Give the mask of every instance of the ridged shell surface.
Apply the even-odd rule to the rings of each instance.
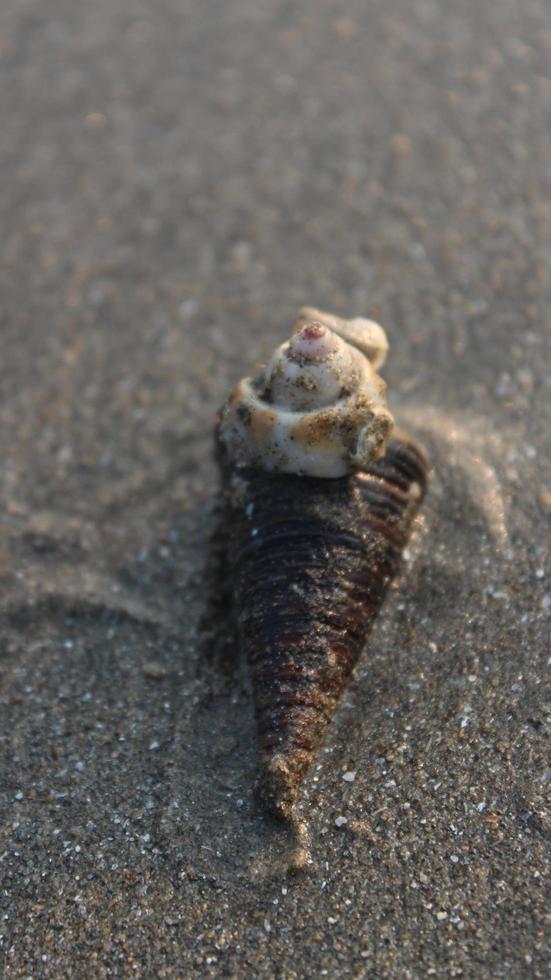
[[[251,669],[261,749],[261,786],[264,802],[275,815],[290,816],[298,787],[324,735],[328,723],[367,638],[368,631],[397,567],[425,487],[429,465],[411,440],[400,436],[392,439],[383,458],[363,472],[336,479],[324,479],[233,468],[222,447],[225,501],[227,506],[228,550],[239,636]]]

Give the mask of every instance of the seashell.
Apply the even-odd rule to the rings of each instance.
[[[394,422],[386,406],[386,390],[374,367],[382,362],[388,346],[382,328],[363,320],[345,321],[308,309],[302,311],[293,337],[278,348],[258,378],[241,381],[221,411],[217,425],[217,441],[226,516],[228,565],[239,635],[251,671],[261,751],[260,793],[268,809],[278,816],[292,818],[298,788],[313,759],[399,563],[427,482],[428,462],[410,437],[398,432],[390,437]]]

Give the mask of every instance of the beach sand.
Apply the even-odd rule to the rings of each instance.
[[[348,1],[231,0],[220,6],[177,0],[82,2],[71,0],[3,0],[0,11],[1,334],[1,801],[0,928],[6,977],[263,977],[292,978],[544,977],[545,968],[546,750],[549,727],[550,514],[551,36],[546,2],[405,0]],[[368,315],[385,325],[392,349],[383,372],[396,420],[418,437],[435,467],[413,542],[299,801],[312,840],[312,865],[303,875],[288,876],[289,836],[264,815],[253,794],[258,752],[249,684],[225,611],[209,609],[209,558],[218,478],[212,454],[212,419],[231,387],[285,338],[300,306],[306,303],[344,315]]]

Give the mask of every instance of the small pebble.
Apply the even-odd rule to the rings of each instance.
[[[335,820],[335,825],[337,828],[341,828],[346,825],[348,821],[346,817],[342,815],[339,815]]]
[[[167,670],[162,663],[151,661],[144,664],[142,668],[143,675],[148,679],[153,680],[163,680],[167,675]]]
[[[198,311],[199,307],[199,303],[194,299],[188,299],[181,302],[178,308],[178,312],[183,319],[190,319]]]

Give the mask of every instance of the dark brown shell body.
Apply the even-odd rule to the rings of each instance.
[[[426,484],[428,465],[420,450],[407,438],[399,436],[390,441],[384,458],[363,472],[333,480],[233,469],[222,461],[227,508],[228,557],[239,636],[251,669],[261,749],[261,791],[266,806],[277,815],[290,816],[299,784],[309,766],[368,635],[369,628],[382,603],[388,585],[396,571]]]

